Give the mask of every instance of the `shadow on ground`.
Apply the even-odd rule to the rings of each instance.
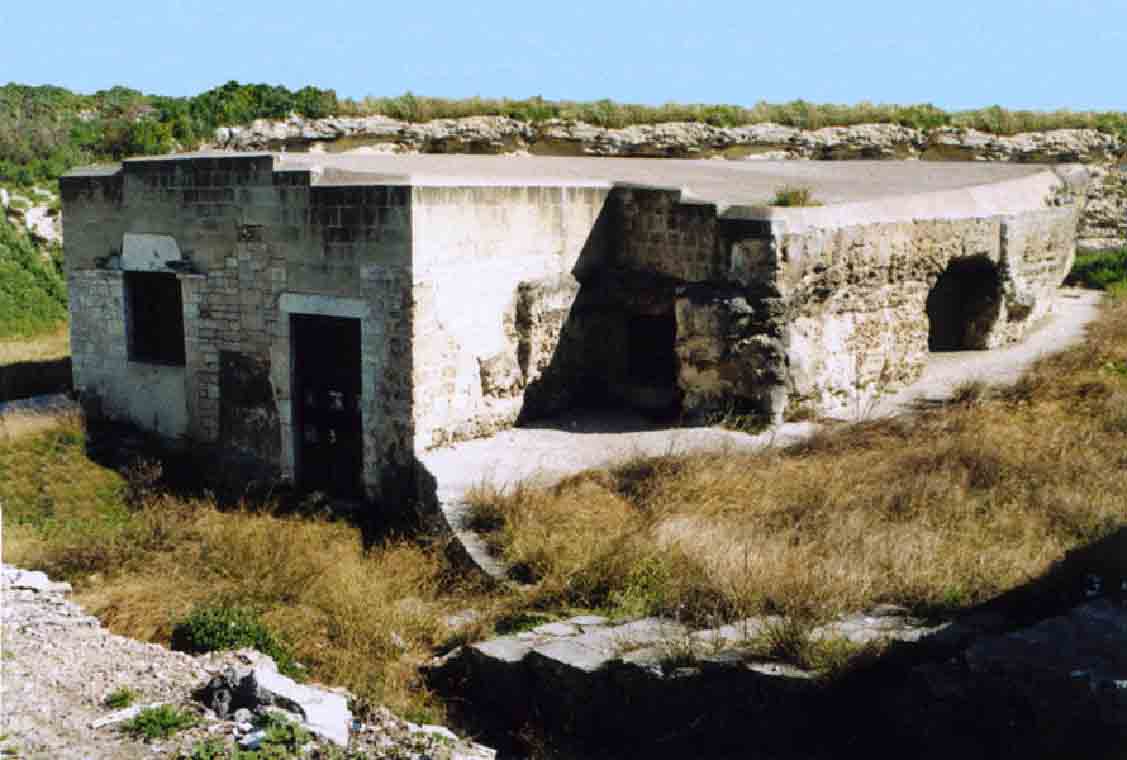
[[[507,757],[584,758],[769,758],[773,760],[820,760],[832,758],[1039,759],[1078,757],[1108,760],[1127,757],[1127,701],[1122,679],[1127,672],[1127,526],[1069,554],[1043,576],[972,609],[945,616],[954,623],[919,641],[898,643],[837,678],[810,688],[787,677],[764,677],[761,671],[738,674],[727,668],[710,679],[704,659],[697,675],[639,676],[638,671],[611,665],[607,678],[569,677],[566,668],[547,672],[539,659],[532,667],[489,670],[494,675],[522,679],[520,683],[493,681],[479,706],[473,678],[446,694],[458,722]],[[497,710],[496,692],[510,689],[531,697]],[[615,694],[590,693],[594,682],[603,683]],[[623,678],[646,680],[629,688]]]
[[[59,393],[68,393],[72,386],[71,361],[69,357],[58,359],[18,362],[0,366],[0,403],[34,396]]]
[[[269,472],[256,479],[242,463],[217,456],[209,448],[196,445],[171,447],[166,440],[131,425],[88,419],[86,423],[86,454],[94,462],[122,473],[127,482],[127,493],[133,498],[164,492],[183,499],[207,499],[223,510],[265,508],[276,514],[346,521],[360,529],[365,547],[375,546],[391,538],[421,535],[418,509],[409,496],[388,499],[388,504],[379,504],[363,499],[340,499],[318,492],[307,493],[280,483]]]

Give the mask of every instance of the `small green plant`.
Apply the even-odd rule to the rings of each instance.
[[[670,580],[670,569],[668,563],[664,562],[660,556],[654,555],[642,559],[632,566],[627,574],[621,589],[612,591],[609,600],[614,609],[615,615],[622,617],[634,617],[653,614],[661,611],[667,599]]]
[[[190,728],[197,723],[196,717],[189,712],[180,710],[171,705],[162,705],[144,709],[134,718],[122,724],[122,730],[135,738],[142,738],[148,741],[168,738],[183,730]]]
[[[1106,362],[1102,369],[1109,373],[1127,379],[1127,360],[1117,362],[1113,361]]]
[[[113,709],[122,709],[128,707],[134,703],[139,696],[137,692],[126,686],[113,690],[105,699],[104,703],[106,707]]]
[[[187,753],[181,753],[178,760],[228,760],[230,754],[224,740],[216,738],[209,738],[195,743]]]
[[[698,645],[690,635],[683,635],[669,638],[659,644],[660,652],[660,665],[663,672],[670,673],[681,668],[687,668],[695,666],[699,660]]]
[[[483,499],[476,499],[471,501],[468,519],[468,527],[481,532],[495,532],[504,527],[504,515],[494,501]]]
[[[171,647],[175,650],[195,654],[244,648],[253,648],[273,658],[278,666],[280,672],[292,676],[300,676],[301,672],[294,660],[285,642],[266,626],[254,611],[240,607],[219,605],[198,607],[174,626],[171,637]]]
[[[296,753],[312,739],[309,732],[296,723],[274,713],[266,713],[256,721],[258,728],[266,732],[262,745],[262,749],[277,753],[281,752]]]
[[[796,186],[784,186],[777,189],[768,205],[780,207],[806,207],[821,206],[822,203],[814,199],[812,189],[808,187]]]
[[[723,409],[706,415],[703,421],[708,426],[720,427],[725,429],[750,435],[755,435],[763,432],[771,426],[771,419],[768,415],[758,411],[739,408],[732,404]]]
[[[504,636],[531,630],[536,627],[556,620],[558,616],[527,610],[521,610],[498,617],[494,625],[494,631],[499,635]]]

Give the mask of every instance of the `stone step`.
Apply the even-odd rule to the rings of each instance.
[[[471,508],[465,501],[440,494],[439,503],[442,514],[450,531],[460,546],[466,558],[482,572],[489,577],[499,582],[508,582],[510,567],[502,558],[491,551],[484,536],[480,532],[473,529],[470,522]]]

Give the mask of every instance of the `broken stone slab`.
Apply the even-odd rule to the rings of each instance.
[[[225,718],[242,708],[253,710],[265,706],[274,706],[296,715],[304,728],[317,735],[341,746],[347,746],[352,718],[346,697],[336,692],[298,683],[279,673],[273,659],[260,653],[245,650],[238,653],[242,663],[230,665],[211,679],[204,689],[204,703],[221,718]]]
[[[44,572],[23,570],[9,566],[3,566],[2,576],[5,584],[14,590],[28,590],[43,593],[70,593],[72,589],[71,584],[64,582],[52,582]]]
[[[554,622],[538,626],[532,629],[532,633],[539,636],[561,637],[565,637],[578,635],[581,631],[580,627],[564,622]]]
[[[813,640],[845,640],[856,645],[863,645],[883,641],[915,642],[929,636],[933,636],[946,626],[940,625],[928,625],[925,621],[903,614],[890,614],[858,613],[816,628],[810,633]]]
[[[754,641],[762,636],[774,626],[779,624],[784,620],[779,616],[763,616],[751,618],[720,626],[716,628],[697,631],[690,634],[690,638],[693,644],[713,648],[738,646]]]
[[[771,619],[754,619],[705,632],[712,640],[696,636],[677,621],[648,618],[615,625],[593,615],[587,620],[570,619],[519,634],[470,645],[428,668],[431,685],[478,705],[479,712],[512,727],[534,719],[559,734],[582,740],[636,742],[681,738],[703,726],[720,727],[727,720],[761,719],[773,725],[784,720],[786,714],[803,715],[807,697],[815,692],[816,674],[777,663],[748,661],[748,649],[721,645],[748,640]]]

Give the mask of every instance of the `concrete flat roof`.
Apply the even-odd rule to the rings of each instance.
[[[275,153],[275,169],[323,169],[321,184],[410,184],[420,186],[590,186],[635,185],[666,188],[686,188],[694,198],[729,205],[765,205],[779,188],[787,184],[812,187],[816,199],[825,204],[854,202],[913,193],[958,189],[1030,176],[1046,170],[1044,166],[977,162],[862,161],[756,161],[573,157],[367,154],[357,153]]]
[[[273,155],[275,171],[312,171],[315,186],[409,185],[423,187],[613,187],[630,186],[681,191],[681,202],[715,204],[721,217],[778,221],[787,231],[914,219],[964,218],[1017,213],[1044,208],[1046,196],[1062,181],[1050,166],[989,162],[688,160],[628,158],[497,156],[371,153],[361,150],[343,153],[196,153],[128,160],[148,162]],[[809,187],[820,207],[784,208],[768,206],[776,191],[785,186]],[[105,173],[106,167],[72,171],[73,177]]]
[[[276,170],[311,170],[318,173],[317,185],[403,184],[417,186],[569,186],[596,187],[633,186],[681,191],[682,202],[716,204],[722,217],[778,221],[787,231],[917,219],[964,218],[1016,213],[1044,208],[1046,196],[1061,181],[1051,168],[1041,165],[975,162],[872,161],[754,161],[650,159],[626,158],[372,154],[374,153],[274,153]],[[820,207],[781,208],[768,205],[778,189],[787,186],[809,187]]]

